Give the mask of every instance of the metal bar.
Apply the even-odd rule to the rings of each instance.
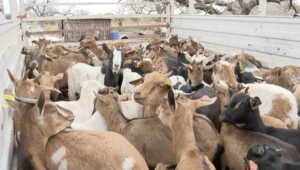
[[[145,14],[138,14],[140,15],[132,14],[128,14],[124,15],[97,15],[79,16],[66,16],[48,17],[33,17],[22,19],[25,21],[43,21],[56,20],[73,19],[106,19],[123,18],[148,18],[163,17],[167,17],[167,15],[165,14],[149,14],[151,15]]]
[[[131,26],[115,27],[109,27],[97,28],[87,29],[65,30],[49,31],[33,32],[26,32],[26,34],[27,36],[34,35],[51,34],[62,33],[83,32],[97,31],[102,30],[110,30],[127,29],[134,29],[149,28],[164,27],[168,27],[168,25],[142,25],[140,26]]]
[[[139,5],[142,3],[140,2],[75,2],[71,3],[26,3],[25,6],[51,6],[68,5]],[[141,4],[146,5],[162,5],[166,3],[158,2],[144,2]]]

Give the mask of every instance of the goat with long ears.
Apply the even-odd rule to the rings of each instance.
[[[188,97],[192,95],[191,93],[187,96],[178,94],[175,98],[174,93],[171,89],[168,94],[168,99],[164,99],[158,110],[158,116],[162,123],[170,128],[172,132],[173,136],[173,145],[175,152],[177,164],[176,170],[192,170],[199,169],[215,170],[214,166],[204,154],[201,148],[197,147],[193,129],[193,119],[194,111],[196,107],[190,107],[190,103]],[[211,104],[215,102],[217,98],[215,98],[204,101],[200,100],[194,101],[197,107],[201,107]]]

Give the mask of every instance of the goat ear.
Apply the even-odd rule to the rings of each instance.
[[[28,77],[29,70],[27,70],[24,74],[23,79],[21,80],[25,81],[29,78]]]
[[[168,100],[169,106],[172,112],[176,111],[175,110],[175,102],[176,104],[173,90],[169,90],[168,95]]]
[[[103,95],[99,94],[97,94],[94,90],[94,93],[96,97],[96,99],[103,103],[105,102],[104,97]],[[107,90],[108,92],[108,88],[106,88]]]
[[[43,57],[45,59],[48,61],[52,62],[53,60],[46,54],[44,54]]]
[[[37,44],[38,42],[39,41],[33,40],[32,43]]]
[[[105,43],[102,44],[102,49],[108,54],[109,54],[111,50],[109,49]]]
[[[20,81],[17,79],[19,78],[17,78],[11,73],[9,69],[7,69],[8,74],[11,80],[15,86],[18,86]]]
[[[39,94],[36,105],[38,110],[39,115],[42,115],[43,113],[46,100],[45,95],[43,90],[42,89],[39,93]]]
[[[129,84],[134,85],[135,85],[141,81],[142,84],[144,82],[144,78],[142,77],[140,78],[129,82]]]
[[[10,106],[17,111],[19,111],[19,108],[20,106],[22,104],[16,101],[10,100],[6,100],[6,101],[8,104]],[[6,89],[5,89],[3,94],[15,97],[15,96],[10,90]]]
[[[254,110],[258,108],[259,105],[260,107],[261,103],[261,99],[260,101],[259,97],[253,97],[255,98],[250,98],[250,104],[252,108],[252,110]]]

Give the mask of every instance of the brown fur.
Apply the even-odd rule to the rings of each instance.
[[[213,68],[213,72],[212,79],[215,81],[223,81],[227,83],[234,84],[238,84],[237,79],[236,81],[236,76],[235,76],[233,68],[229,65],[222,63],[217,63]]]
[[[295,147],[268,135],[247,131],[236,127],[236,126],[229,124],[225,124],[223,123],[220,134],[224,145],[224,152],[222,156],[222,170],[225,170],[227,165],[229,169],[242,170],[244,169],[244,160],[243,158],[247,153],[249,149],[255,146],[265,144],[270,145],[271,147],[284,149],[282,152],[282,157],[283,161],[288,162],[298,162],[300,158],[297,151]]]
[[[263,78],[266,82],[270,84],[274,84],[282,87],[286,89],[290,90],[293,84],[294,84],[291,79],[285,71],[279,67],[275,67],[275,68],[264,74],[263,73]]]
[[[272,110],[266,115],[272,117],[277,118],[283,121],[285,125],[287,125],[288,128],[292,128],[293,126],[293,122],[286,113],[290,112],[292,109],[292,107],[289,101],[289,99],[285,98],[286,97],[282,94],[278,94],[278,96],[273,99],[272,104]],[[283,114],[284,113],[286,114]]]
[[[151,62],[149,61],[141,61],[140,66],[143,73],[151,73],[153,69],[153,66]]]
[[[57,57],[57,53],[56,55],[55,53],[51,51],[47,51],[47,45],[51,44],[51,41],[50,40],[46,40],[44,37],[43,39],[39,39],[37,42],[36,40],[32,41],[33,43],[38,45],[39,49],[41,49],[44,44],[43,50],[42,48],[43,53],[48,55],[48,56],[52,58]]]
[[[272,126],[276,128],[288,129],[288,127],[279,119],[267,116],[262,115],[260,116],[263,122],[266,126]]]
[[[151,44],[155,47],[159,47],[162,43],[166,42],[165,41],[158,38],[154,38],[151,40]]]
[[[96,41],[93,37],[89,36],[85,36],[87,37],[83,39],[80,43],[81,46],[87,48],[89,48],[98,58],[98,59],[103,61],[103,65],[105,66],[108,65],[108,60],[107,58],[108,54],[101,48],[103,47],[98,47],[96,43]]]
[[[299,116],[300,108],[300,87],[298,86],[294,92],[293,93],[294,97],[295,96],[297,102],[298,114]]]
[[[132,49],[127,42],[120,41],[116,41],[112,43],[108,46],[111,50],[114,46],[116,49],[120,49],[122,47],[123,52],[125,53],[131,50]]]
[[[169,40],[168,45],[172,46],[173,45],[178,45],[179,43],[178,39],[178,35],[177,34],[175,35],[171,35],[170,39]]]
[[[295,84],[300,84],[300,67],[289,65],[288,66],[284,66],[283,69],[292,80]]]
[[[144,117],[148,117],[153,116],[156,114],[156,110],[157,108],[160,104],[164,96],[166,96],[168,92],[168,90],[172,88],[172,83],[166,76],[162,74],[157,72],[152,72],[154,73],[148,74],[143,78],[143,83],[136,91],[134,98],[136,102],[147,106],[143,107],[145,108]]]
[[[61,45],[55,45],[54,49],[52,50],[46,51],[48,52],[52,52],[57,55],[59,55],[64,54],[67,50],[68,52],[68,49]]]
[[[96,106],[97,110],[103,114],[106,118],[109,130],[119,133],[126,137],[140,152],[145,159],[147,163],[150,168],[154,168],[156,164],[160,162],[172,165],[176,164],[175,154],[172,146],[172,135],[170,130],[165,126],[161,122],[157,116],[155,116],[148,118],[136,119],[130,120],[126,120],[124,116],[120,115],[122,114],[121,107],[119,103],[118,94],[114,91],[111,95],[111,90],[104,93],[107,95],[97,94],[97,99]],[[218,145],[221,145],[220,137],[213,124],[203,115],[197,116],[194,119],[193,127],[196,139],[198,145],[204,149],[204,153],[209,159],[209,160],[213,161],[215,156],[218,151]],[[150,91],[157,91],[155,88]],[[141,136],[145,136],[142,139]]]
[[[176,170],[181,170],[208,169],[212,170],[216,169],[203,153],[196,145],[196,142],[193,130],[193,119],[194,111],[197,108],[190,109],[190,104],[188,98],[184,96],[179,96],[179,98],[175,101],[174,96],[168,99],[173,100],[176,104],[171,107],[167,100],[164,100],[158,110],[159,119],[163,122],[163,124],[167,126],[171,129],[173,136],[173,145],[175,152],[177,163]]]
[[[190,38],[191,39],[187,42],[190,44],[191,44],[191,45],[195,50],[199,50],[199,48],[202,52],[200,53],[204,52],[204,47],[199,43]]]
[[[74,116],[71,112],[58,106],[49,100],[46,100],[44,105],[45,98],[40,94],[36,105],[32,105],[22,104],[19,108],[15,107],[16,102],[8,101],[10,105],[22,112],[20,113],[27,116],[22,116],[21,131],[22,136],[21,143],[20,154],[19,158],[26,158],[30,163],[34,169],[43,170],[56,170],[61,168],[76,169],[84,169],[95,170],[100,168],[107,169],[121,169],[126,158],[131,158],[134,162],[133,170],[147,170],[147,165],[137,150],[123,137],[115,133],[109,132],[98,132],[71,130],[60,132],[63,130],[73,122]],[[23,160],[19,159],[18,170],[26,169],[23,165]],[[58,152],[61,147],[65,149],[64,154],[63,151]],[[42,108],[39,106],[45,106]]]

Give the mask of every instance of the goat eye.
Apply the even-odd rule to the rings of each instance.
[[[57,109],[53,109],[52,112],[57,112]]]

